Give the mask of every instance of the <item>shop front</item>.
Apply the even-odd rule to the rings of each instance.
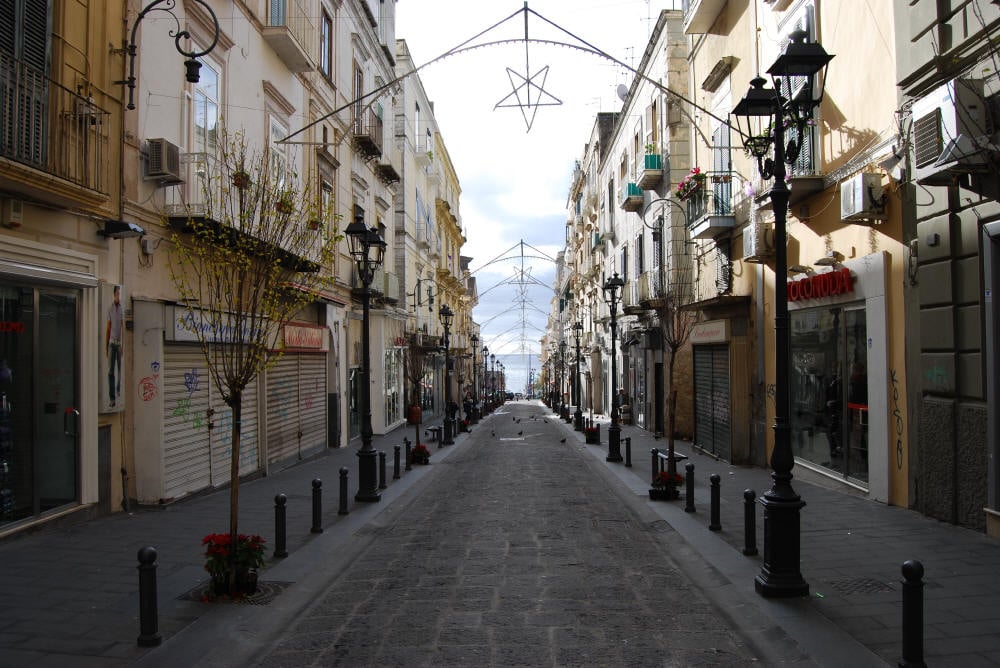
[[[886,501],[888,492],[887,397],[888,378],[885,279],[885,261],[881,253],[846,262],[827,271],[788,282],[790,338],[790,421],[792,447],[798,463],[870,492],[877,499]]]
[[[104,339],[99,335],[97,261],[94,257],[20,240],[5,240],[0,255],[0,532],[79,508],[79,504],[97,501],[99,456],[106,465],[111,452],[98,453],[97,440],[98,387],[97,352]]]

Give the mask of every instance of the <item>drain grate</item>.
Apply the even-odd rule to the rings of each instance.
[[[608,518],[594,518],[592,520],[594,528],[602,528],[602,527],[626,529],[630,528],[630,521],[626,519]]]
[[[894,591],[894,589],[890,584],[871,578],[856,578],[854,579],[832,581],[829,583],[833,589],[845,595],[858,594],[869,594]]]
[[[264,581],[258,582],[257,592],[253,594],[239,597],[220,596],[210,597],[210,580],[206,580],[176,598],[180,600],[261,606],[269,604],[293,583],[277,581]]]

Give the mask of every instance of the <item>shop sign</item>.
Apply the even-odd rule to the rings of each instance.
[[[853,278],[849,269],[845,267],[834,271],[810,276],[805,278],[787,283],[787,298],[789,302],[793,302],[811,299],[825,298],[854,292]]]
[[[705,322],[699,323],[692,328],[690,336],[690,342],[695,345],[700,344],[723,343],[729,340],[728,325],[728,320],[714,320]]]
[[[284,344],[286,348],[313,349],[323,349],[325,341],[325,328],[313,326],[287,324],[284,328]]]
[[[229,321],[220,321],[218,314],[192,309],[178,307],[173,310],[173,340],[179,342],[183,341],[196,342],[203,340],[207,342],[220,343],[232,342],[239,340],[251,340],[249,325],[244,322],[244,336],[237,337],[237,324]],[[226,318],[230,317],[225,313]]]

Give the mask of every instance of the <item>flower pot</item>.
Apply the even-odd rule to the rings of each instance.
[[[212,576],[210,584],[211,593],[217,596],[224,595],[228,595],[230,590],[230,584],[228,574],[221,574],[223,575]]]
[[[246,189],[249,185],[249,173],[240,171],[232,173],[232,182],[234,187],[241,190]]]
[[[258,584],[258,572],[254,570],[236,572],[236,585],[238,593],[249,595],[257,592]]]

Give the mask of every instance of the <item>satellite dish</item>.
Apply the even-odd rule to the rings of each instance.
[[[618,97],[624,102],[627,96],[628,92],[628,88],[623,84],[619,84],[616,90]]]

